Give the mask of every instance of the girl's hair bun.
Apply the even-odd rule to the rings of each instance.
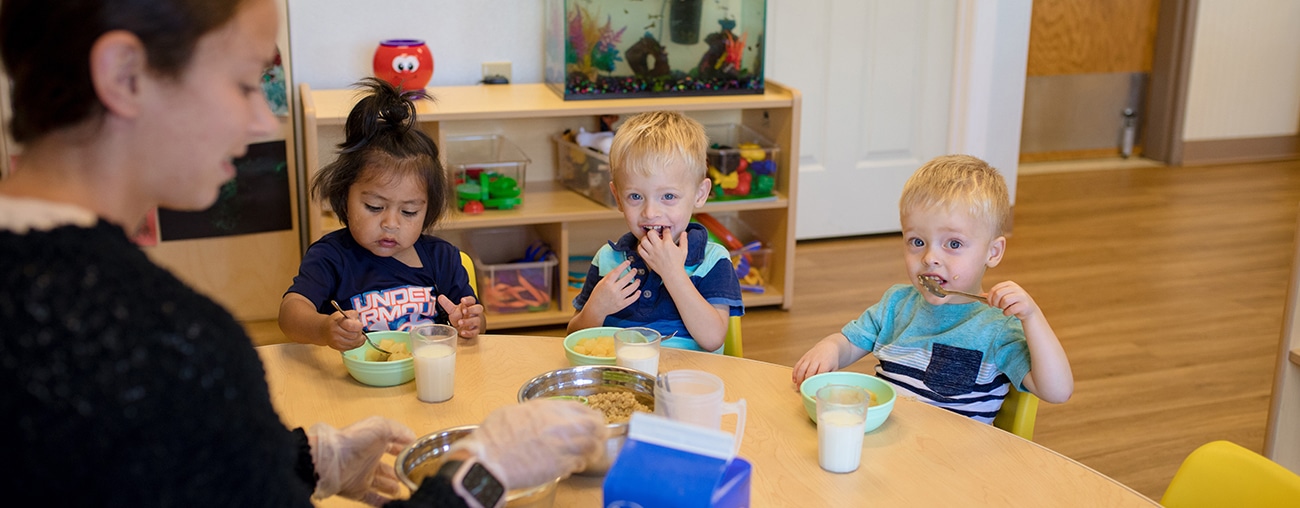
[[[350,112],[345,126],[346,140],[339,145],[342,152],[350,152],[366,147],[376,136],[386,131],[401,135],[410,130],[415,124],[417,111],[414,100],[432,99],[425,90],[400,90],[384,80],[372,77],[368,77],[355,84],[367,93]]]

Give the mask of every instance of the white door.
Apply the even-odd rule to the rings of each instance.
[[[768,29],[771,45],[766,76],[799,89],[803,95],[798,184],[796,238],[807,239],[899,231],[897,202],[904,182],[925,161],[946,153],[965,153],[984,158],[1005,174],[1014,200],[1031,2],[1024,0],[988,2],[971,0],[769,0]]]
[[[768,25],[772,44],[766,76],[799,89],[803,93],[796,236],[801,239],[898,231],[899,227],[897,204],[903,183],[918,166],[947,149],[950,90],[952,79],[956,4],[949,0],[907,1],[875,0],[769,0]]]

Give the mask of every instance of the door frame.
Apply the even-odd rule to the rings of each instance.
[[[1184,154],[1183,134],[1186,111],[1186,101],[1191,63],[1198,0],[1162,0],[1159,6],[1156,41],[1152,64],[1147,120],[1143,129],[1144,157],[1162,162],[1170,166],[1179,166],[1183,164]]]
[[[985,2],[977,0],[960,0],[957,5],[955,46],[949,120],[948,152],[974,155],[984,160],[1004,174],[1013,205],[1015,203],[1028,57],[1028,45],[1032,11],[1030,4],[1018,2]]]

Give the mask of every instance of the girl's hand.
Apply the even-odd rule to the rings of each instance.
[[[1024,321],[1040,313],[1040,309],[1036,303],[1024,289],[1014,282],[1007,281],[996,284],[988,293],[988,305],[1001,309],[1006,316],[1014,316]]]
[[[597,315],[604,317],[619,311],[634,303],[639,296],[640,281],[636,279],[636,273],[629,270],[631,260],[626,260],[617,266],[597,283],[593,289],[586,305],[584,311],[589,309]]]
[[[447,296],[439,294],[438,299],[439,305],[448,312],[450,324],[457,329],[460,337],[464,339],[474,339],[481,333],[482,319],[484,309],[483,305],[478,303],[473,296],[464,296],[458,304],[454,304]]]
[[[340,351],[347,351],[360,346],[365,341],[364,328],[357,316],[357,311],[350,310],[345,312],[335,312],[327,317],[328,323],[328,333],[327,346]]]
[[[646,263],[649,268],[659,273],[661,277],[665,274],[683,270],[688,251],[687,233],[683,231],[676,242],[669,236],[665,238],[661,235],[671,235],[668,231],[655,232],[650,230],[638,244],[638,253]]]

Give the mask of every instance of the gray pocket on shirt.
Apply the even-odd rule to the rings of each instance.
[[[930,361],[925,372],[923,380],[928,387],[936,393],[945,396],[952,396],[970,393],[974,388],[981,364],[983,353],[979,351],[959,348],[942,344],[933,344]]]

